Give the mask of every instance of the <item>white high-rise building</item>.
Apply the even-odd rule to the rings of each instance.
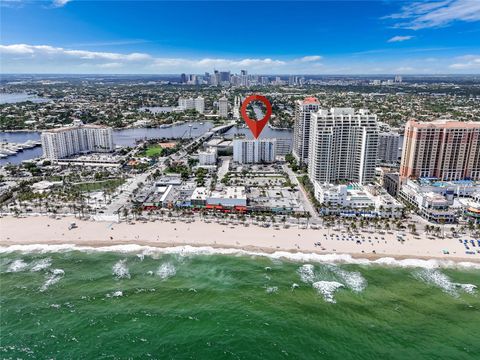
[[[240,119],[240,114],[241,100],[239,96],[235,96],[233,110],[233,118],[237,120]]]
[[[295,102],[295,116],[294,123],[293,146],[293,154],[299,163],[308,163],[308,155],[310,135],[310,118],[312,113],[318,111],[320,106],[318,99],[313,97],[309,97]]]
[[[54,160],[65,158],[74,155],[95,152],[110,152],[114,150],[113,135],[112,128],[93,125],[83,125],[82,121],[76,120],[73,126],[43,131],[41,135],[41,139],[43,151],[43,155],[45,159]]]
[[[235,162],[242,164],[265,163],[271,163],[275,161],[276,153],[276,139],[258,139],[254,140],[242,139],[235,139],[233,142],[233,158]]]
[[[197,112],[201,114],[205,113],[204,112],[205,106],[204,98],[200,96],[198,96],[194,101],[194,107]]]
[[[333,183],[339,181],[350,181],[364,184],[372,181],[374,176],[377,157],[378,131],[377,116],[369,114],[368,110],[361,109],[357,112],[352,108],[333,108],[329,110],[321,110],[312,114],[311,119],[308,165],[308,174],[311,181],[316,181],[320,183]]]
[[[218,100],[219,113],[220,117],[227,118],[228,116],[228,101],[226,97],[224,96]]]
[[[380,162],[385,163],[392,164],[398,161],[399,148],[400,134],[392,132],[387,133],[380,133],[378,136],[378,153],[377,158]]]
[[[195,102],[193,98],[179,98],[178,103],[179,107],[185,110],[195,109]]]

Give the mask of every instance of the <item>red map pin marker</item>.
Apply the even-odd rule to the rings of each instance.
[[[257,139],[260,134],[267,123],[272,113],[272,108],[270,103],[266,97],[261,95],[249,95],[242,104],[241,109],[241,113],[244,120],[250,129],[255,139]],[[261,120],[254,120],[249,118],[247,114],[247,108],[248,104],[253,101],[259,101],[263,103],[266,108],[266,112],[264,116]]]

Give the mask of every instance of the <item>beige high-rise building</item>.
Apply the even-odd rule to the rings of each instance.
[[[313,97],[308,97],[303,100],[297,100],[295,103],[295,116],[294,123],[293,144],[292,153],[299,163],[308,164],[308,156],[310,136],[310,124],[311,114],[319,110],[320,104],[317,98]]]
[[[450,181],[467,179],[480,180],[480,122],[464,122],[448,120],[439,120],[431,122],[408,121],[405,130],[400,171],[401,178],[436,178],[446,181]]]

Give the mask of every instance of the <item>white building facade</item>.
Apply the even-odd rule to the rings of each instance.
[[[183,110],[188,110],[195,109],[195,100],[192,98],[179,98],[178,102],[178,106]]]
[[[360,214],[366,216],[391,217],[401,217],[404,206],[383,189],[375,186],[365,186],[358,184],[343,185],[323,184],[314,181],[315,198],[323,205],[323,211],[328,214],[337,214],[343,216],[355,216]]]
[[[194,107],[197,112],[201,114],[203,114],[205,110],[205,102],[203,97],[199,96],[194,100]]]
[[[114,151],[113,132],[112,128],[93,125],[83,125],[80,121],[76,121],[73,126],[49,130],[42,132],[41,139],[44,159],[55,160],[62,159],[74,155],[96,152],[104,153]]]
[[[217,149],[212,147],[209,148],[204,151],[200,152],[199,153],[199,165],[215,165],[217,161]]]
[[[234,162],[244,164],[271,163],[275,161],[276,153],[276,139],[259,139],[255,140],[239,139],[235,139],[233,142],[233,156]]]
[[[310,137],[308,163],[308,174],[311,181],[317,181],[321,183],[333,183],[339,181],[348,181],[363,184],[371,182],[374,178],[377,159],[378,133],[377,116],[369,114],[367,110],[361,109],[357,112],[352,108],[333,108],[329,110],[321,110],[311,115]]]

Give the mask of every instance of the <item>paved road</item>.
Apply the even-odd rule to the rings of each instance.
[[[314,223],[319,223],[320,219],[318,215],[312,204],[308,198],[308,195],[305,191],[303,187],[299,182],[295,173],[289,168],[287,164],[281,166],[288,175],[291,183],[296,185],[299,190],[300,196],[299,200],[300,200],[304,208],[310,213],[311,217],[310,221]]]

